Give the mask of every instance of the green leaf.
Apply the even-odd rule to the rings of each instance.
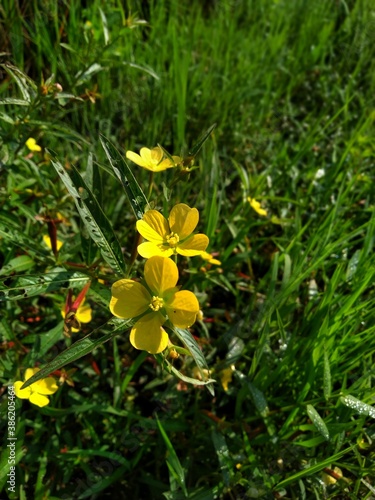
[[[322,470],[326,467],[330,467],[332,463],[336,462],[342,458],[345,455],[353,451],[353,447],[349,447],[333,455],[326,458],[322,461],[316,464],[297,473],[282,481],[275,486],[275,490],[283,488],[296,481],[302,478],[316,473]],[[300,444],[302,443],[295,442],[295,444]]]
[[[3,275],[11,274],[12,272],[16,272],[25,271],[29,269],[34,266],[34,262],[30,257],[26,255],[22,255],[14,258],[9,261],[0,271],[0,276]]]
[[[148,202],[141,188],[135,178],[125,159],[110,141],[101,135],[100,138],[101,143],[112,168],[115,174],[120,181],[128,198],[134,213],[137,219],[141,219],[143,215]]]
[[[164,364],[166,362],[168,366],[168,368],[172,373],[185,382],[190,384],[202,386],[216,382],[216,380],[210,378],[206,380],[201,380],[192,378],[187,376],[183,374],[178,370],[167,360],[163,359]],[[210,393],[212,394],[211,390]]]
[[[309,416],[315,427],[326,440],[329,441],[330,437],[328,429],[324,421],[316,410],[312,405],[308,404],[306,408]]]
[[[58,355],[56,357],[53,361],[44,366],[39,372],[34,375],[24,383],[21,389],[24,389],[37,381],[48,376],[52,372],[59,369],[68,364],[73,362],[91,352],[96,348],[120,333],[130,327],[131,322],[126,322],[117,318],[112,318],[104,325],[98,328],[82,339],[79,340],[67,349]],[[95,339],[90,338],[102,332],[107,332]]]
[[[8,105],[25,106],[29,106],[30,104],[27,100],[15,98],[3,98],[1,99],[0,100],[0,105]]]
[[[175,327],[173,327],[172,330],[189,351],[194,360],[198,367],[201,374],[203,381],[207,378],[203,371],[204,369],[209,370],[207,363],[204,356],[197,343],[192,335],[187,329],[183,329]],[[210,382],[207,386],[207,388],[212,396],[214,396],[214,390],[213,386]]]
[[[155,418],[160,432],[168,450],[168,454],[166,459],[167,465],[173,477],[178,483],[182,489],[186,497],[188,496],[185,481],[184,471],[172,444],[167,435],[161,423],[158,418],[157,414],[155,412]]]
[[[216,127],[217,123],[215,123],[209,127],[202,135],[195,145],[191,148],[188,154],[190,156],[191,156],[195,157],[198,153],[202,147],[203,145],[209,137],[212,132]]]
[[[252,383],[250,381],[243,373],[237,370],[236,375],[241,381],[245,383],[248,390],[253,400],[254,404],[256,408],[263,417],[267,417],[269,413],[269,409],[267,401],[262,391],[261,391]]]
[[[0,302],[7,300],[18,300],[20,299],[51,292],[63,288],[68,288],[73,285],[79,285],[87,282],[88,278],[85,274],[77,272],[69,272],[62,268],[57,268],[53,271],[42,275],[33,275],[13,276],[0,279]]]
[[[76,168],[72,165],[70,175],[67,170],[57,161],[51,160],[53,165],[67,189],[74,199],[77,209],[84,224],[93,240],[98,246],[105,260],[116,273],[120,274],[124,274],[126,267],[120,245],[109,221],[100,206],[97,200]]]
[[[332,389],[332,382],[330,366],[329,357],[328,353],[326,348],[325,347],[324,354],[324,365],[323,384],[324,396],[326,401],[328,401],[331,395]]]
[[[358,413],[362,415],[368,416],[372,418],[375,418],[375,407],[365,403],[350,395],[340,397],[340,401],[346,406],[354,410]]]
[[[30,366],[34,366],[37,359],[42,359],[45,353],[49,351],[57,342],[63,338],[63,321],[61,321],[53,328],[46,333],[36,335],[30,355]]]
[[[212,431],[211,435],[220,466],[220,468],[223,478],[224,484],[229,487],[230,482],[231,462],[229,450],[224,436],[218,432]]]

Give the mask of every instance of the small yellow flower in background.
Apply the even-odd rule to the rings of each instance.
[[[89,323],[92,319],[92,309],[90,305],[88,304],[85,305],[85,299],[83,299],[75,314],[75,317],[78,321],[78,323]],[[61,310],[62,317],[65,318],[66,314],[65,309],[65,303],[63,307]],[[80,330],[72,326],[72,330],[73,332],[77,332]]]
[[[169,338],[162,326],[167,320],[166,315],[173,325],[180,328],[187,328],[195,322],[199,307],[198,301],[194,293],[187,291],[178,291],[177,283],[179,275],[177,265],[170,259],[159,256],[153,256],[145,263],[144,276],[147,288],[142,284],[129,279],[122,279],[112,284],[112,297],[110,303],[110,309],[113,315],[124,319],[128,319],[143,315],[134,325],[130,334],[130,343],[137,349],[144,350],[154,354],[161,352],[168,346]]]
[[[203,234],[192,234],[198,223],[199,219],[199,211],[195,208],[191,208],[185,204],[178,204],[171,209],[168,222],[163,215],[155,210],[150,210],[145,213],[142,220],[137,221],[136,226],[138,231],[148,242],[143,243],[138,246],[138,252],[142,257],[147,258],[157,255],[168,257],[176,253],[187,257],[200,255],[204,252],[209,243],[208,237]]]
[[[37,368],[28,368],[25,373],[24,381],[16,381],[14,384],[15,395],[19,398],[24,399],[28,399],[32,403],[40,407],[43,407],[49,404],[49,400],[47,396],[55,393],[58,389],[55,379],[52,377],[48,377],[40,380],[32,384],[25,389],[21,390],[21,386],[29,379],[41,369]]]
[[[233,372],[235,371],[235,367],[236,366],[232,365],[230,367],[223,369],[225,370],[220,371],[219,375],[222,386],[225,391],[228,391],[228,384],[232,382]]]
[[[44,243],[48,246],[48,248],[52,249],[51,239],[50,239],[49,235],[44,235],[43,238]],[[63,244],[63,242],[59,240],[57,240],[56,243],[57,250],[59,251]]]
[[[145,148],[141,148],[139,155],[131,151],[126,151],[126,157],[133,162],[138,165],[144,168],[153,172],[158,172],[163,171],[176,165],[181,162],[181,158],[177,156],[172,156],[174,163],[171,162],[169,158],[164,158],[164,152],[159,146],[152,149]]]
[[[267,216],[267,210],[262,208],[260,202],[259,203],[256,199],[249,197],[247,199],[249,202],[251,206],[259,215],[263,216]]]
[[[33,152],[39,152],[43,149],[35,142],[37,141],[33,138],[28,138],[25,144],[28,149]]]
[[[201,321],[203,321],[204,317],[203,311],[201,310],[199,310],[196,316],[196,320]]]
[[[200,255],[203,259],[207,261],[208,263],[216,265],[221,265],[221,261],[218,261],[220,260],[214,258],[213,255],[207,252],[202,252]]]
[[[328,486],[336,483],[338,479],[339,479],[343,478],[343,474],[341,469],[338,467],[334,467],[334,469],[330,471],[331,475],[326,472],[322,472],[322,479],[325,485]]]

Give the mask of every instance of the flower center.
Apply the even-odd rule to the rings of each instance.
[[[176,247],[179,242],[179,237],[177,233],[171,232],[170,234],[166,236],[166,240],[170,247],[172,248]]]
[[[164,305],[164,300],[161,298],[153,295],[151,303],[150,302],[149,306],[153,311],[159,311]]]

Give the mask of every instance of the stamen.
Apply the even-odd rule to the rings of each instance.
[[[153,311],[159,311],[164,305],[164,301],[163,299],[153,295],[151,303],[150,302],[149,306]]]
[[[177,233],[171,232],[170,234],[166,236],[166,240],[170,247],[172,248],[176,247],[179,242],[179,237]]]

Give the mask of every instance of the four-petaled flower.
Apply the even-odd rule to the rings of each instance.
[[[138,246],[138,251],[141,256],[145,258],[149,258],[156,255],[167,257],[177,253],[184,256],[190,257],[202,254],[206,249],[209,243],[208,237],[203,234],[192,234],[198,223],[199,219],[199,215],[198,210],[181,203],[173,207],[167,221],[163,215],[155,210],[150,210],[145,213],[142,220],[137,221],[136,226],[138,231],[148,242],[143,243]]]
[[[260,202],[259,202],[254,198],[248,197],[247,199],[251,206],[259,215],[263,216],[267,216],[267,210],[262,208]]]
[[[35,139],[31,137],[32,138],[28,138],[25,144],[28,149],[33,152],[39,152],[42,150],[41,146],[38,145]]]
[[[172,156],[174,163],[168,158],[165,158],[163,150],[159,146],[152,149],[144,148],[146,147],[141,148],[139,155],[131,151],[126,151],[126,157],[138,165],[150,171],[155,172],[159,172],[175,166],[181,162],[181,158],[178,156]]]
[[[47,396],[55,393],[58,389],[55,379],[52,377],[48,377],[40,380],[32,384],[28,387],[21,390],[21,386],[30,378],[36,373],[41,370],[38,368],[28,368],[25,373],[25,381],[16,381],[14,384],[14,391],[16,396],[22,399],[28,399],[32,403],[40,407],[43,407],[49,404],[49,400]]]
[[[193,324],[199,311],[199,304],[197,298],[192,292],[184,290],[180,291],[176,286],[178,279],[178,267],[171,259],[159,256],[153,256],[145,264],[144,276],[147,288],[142,284],[129,279],[122,279],[112,284],[112,297],[110,303],[111,313],[119,318],[128,319],[143,315],[134,325],[130,334],[130,342],[136,349],[145,350],[153,354],[159,353],[167,347],[169,340],[168,334],[162,327],[168,318],[171,324],[180,328],[187,328]]]

